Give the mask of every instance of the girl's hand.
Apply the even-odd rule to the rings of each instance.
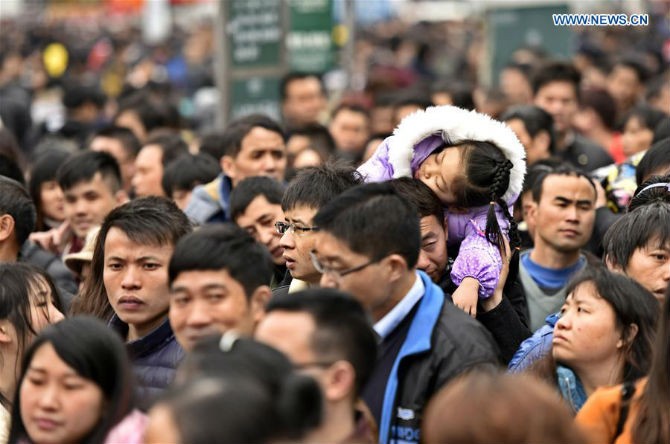
[[[465,277],[452,295],[453,303],[458,307],[474,318],[475,316],[476,318],[478,297],[479,282],[475,279],[471,277]]]

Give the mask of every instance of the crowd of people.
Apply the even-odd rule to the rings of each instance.
[[[221,128],[178,105],[207,85],[208,28],[195,31],[185,40],[182,71],[161,47],[125,63],[139,49],[131,34],[109,36],[109,54],[97,44],[57,76],[44,51],[58,51],[49,35],[9,29],[0,56],[0,443],[178,443],[344,442],[349,443],[445,442],[670,443],[670,63],[650,40],[633,55],[617,54],[585,37],[573,60],[553,60],[533,48],[520,49],[500,74],[500,90],[437,77],[414,33],[415,59],[407,59],[408,41],[393,37],[384,58],[364,49],[374,37],[361,38],[366,87],[330,96],[321,75],[290,72],[280,82],[281,120],[257,113],[240,117]],[[157,82],[156,67],[163,63],[169,76]],[[468,81],[475,79],[467,65],[458,74]],[[70,47],[72,55],[83,53],[81,42]],[[55,90],[58,111],[49,112]]]

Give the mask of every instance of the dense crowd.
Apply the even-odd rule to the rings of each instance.
[[[535,47],[520,48],[501,72],[495,89],[478,84],[477,26],[459,24],[472,41],[444,49],[426,37],[447,35],[439,25],[389,23],[360,34],[351,89],[333,92],[322,75],[290,72],[280,81],[281,121],[262,114],[245,115],[217,128],[211,103],[214,63],[211,26],[178,32],[166,45],[146,47],[133,28],[76,31],[53,23],[25,30],[9,22],[0,47],[0,443],[200,443],[323,442],[362,443],[668,443],[670,439],[670,65],[659,42],[666,29],[584,32],[572,60],[555,60]]]

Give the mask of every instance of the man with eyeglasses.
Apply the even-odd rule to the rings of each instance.
[[[375,365],[377,346],[375,336],[362,306],[347,294],[331,289],[310,289],[300,292],[273,297],[266,307],[266,315],[260,322],[255,332],[255,339],[274,347],[286,354],[298,370],[315,378],[321,387],[324,399],[323,419],[319,427],[309,432],[302,442],[359,443],[376,443],[376,438],[369,413],[359,400],[362,386],[366,383]]]
[[[361,185],[343,193],[321,208],[314,218],[314,222],[321,230],[317,233],[313,257],[316,269],[322,272],[321,285],[348,292],[371,313],[375,331],[380,338],[378,359],[370,379],[363,389],[362,395],[378,424],[380,444],[392,442],[419,443],[421,419],[426,404],[432,394],[454,377],[475,367],[496,368],[499,362],[497,348],[489,332],[478,322],[445,300],[444,292],[425,273],[416,269],[421,243],[419,217],[416,209],[408,202],[399,197],[391,184],[381,183]],[[502,292],[502,286],[495,291]]]
[[[309,255],[310,251],[314,248],[314,234],[319,230],[312,220],[314,216],[321,207],[346,190],[363,182],[354,168],[325,165],[319,167],[307,168],[299,172],[289,185],[284,194],[281,205],[284,213],[284,221],[278,221],[275,225],[277,231],[281,236],[279,244],[284,250],[283,257],[286,262],[286,266],[292,278],[290,284],[279,287],[272,292],[275,294],[291,293],[318,285],[322,274],[315,269]]]

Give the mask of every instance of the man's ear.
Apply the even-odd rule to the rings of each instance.
[[[626,274],[624,268],[620,265],[615,263],[609,255],[605,255],[604,259],[607,269],[614,272]]]
[[[538,207],[537,203],[533,201],[532,203],[524,208],[523,207],[524,213],[524,219],[528,222],[536,224],[537,210]]]
[[[0,242],[6,241],[11,236],[14,231],[15,226],[15,222],[12,216],[8,214],[3,214],[5,215],[0,216]]]
[[[323,390],[326,400],[331,401],[340,401],[348,398],[353,397],[355,389],[355,381],[356,377],[355,370],[349,361],[339,360],[330,366],[327,370]]]
[[[446,213],[443,218],[442,225],[443,228],[445,233],[445,241],[449,241],[448,240],[449,235],[448,222],[449,217]]]
[[[257,323],[264,317],[265,313],[265,307],[269,301],[271,297],[272,293],[270,287],[264,285],[257,288],[254,291],[250,299],[250,309],[252,317],[254,322]]]
[[[392,282],[399,280],[408,270],[408,266],[406,261],[401,255],[397,254],[392,254],[386,258],[388,262],[388,266],[390,269],[389,281]]]
[[[228,155],[223,155],[220,160],[220,165],[222,170],[224,174],[232,179],[235,177],[236,173],[235,162],[233,157]]]

